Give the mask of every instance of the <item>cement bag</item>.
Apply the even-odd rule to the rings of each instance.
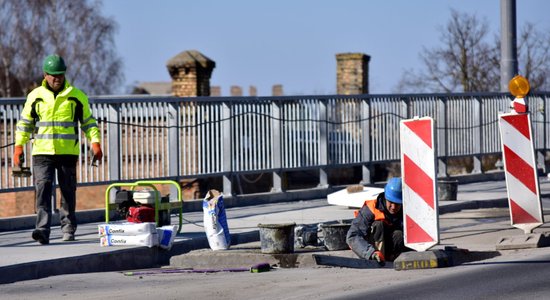
[[[100,244],[102,247],[111,246],[146,246],[150,248],[158,245],[159,239],[156,232],[152,233],[133,235],[108,235],[100,237]]]
[[[160,227],[156,228],[159,239],[159,247],[166,250],[170,250],[173,244],[174,239],[177,233],[177,226],[175,225],[168,225]]]
[[[98,225],[99,236],[116,235],[122,235],[131,236],[144,234],[155,233],[157,232],[155,223],[129,223],[123,222],[125,223],[106,223]]]
[[[228,228],[227,221],[223,199],[223,195],[217,190],[209,190],[203,202],[204,226],[206,235],[211,249],[214,250],[224,250],[229,248],[231,241],[230,233]]]

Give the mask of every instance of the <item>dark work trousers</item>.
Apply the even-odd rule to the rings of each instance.
[[[402,252],[406,251],[406,247],[404,245],[404,238],[403,231],[388,225],[381,221],[374,221],[371,227],[371,231],[368,239],[372,244],[376,245],[383,241],[384,249],[377,249],[381,250],[388,260],[392,260],[398,256]]]
[[[42,230],[49,238],[51,225],[52,209],[52,205],[51,201],[53,192],[52,187],[55,172],[57,169],[57,179],[61,192],[61,204],[59,208],[61,228],[63,233],[75,233],[77,226],[75,213],[76,203],[76,164],[78,159],[78,155],[35,155],[33,158],[33,172],[35,184],[36,198],[36,210],[37,216],[36,225],[36,229]]]

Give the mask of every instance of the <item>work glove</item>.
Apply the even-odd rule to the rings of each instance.
[[[103,155],[100,144],[100,143],[95,142],[97,143],[92,143],[93,160],[95,161],[99,161],[102,159]]]
[[[16,145],[14,148],[13,158],[13,162],[14,166],[17,166],[21,167],[24,160],[24,155],[23,146],[21,145]]]
[[[385,264],[385,258],[381,251],[376,251],[371,255],[371,259],[374,260],[376,260],[380,266],[384,266]]]

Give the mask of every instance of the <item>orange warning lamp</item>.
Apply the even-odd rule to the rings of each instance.
[[[512,95],[513,95],[518,98],[524,98],[528,93],[530,89],[530,86],[528,80],[524,77],[520,75],[517,75],[511,79],[509,83],[509,89]]]
[[[509,89],[511,93],[516,98],[512,102],[512,106],[514,111],[518,113],[527,113],[527,105],[525,101],[524,97],[529,93],[530,87],[528,80],[524,77],[520,75],[517,75],[511,79],[509,83]]]

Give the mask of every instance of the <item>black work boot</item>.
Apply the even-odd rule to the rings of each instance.
[[[35,229],[32,233],[32,238],[38,242],[43,245],[49,244],[49,239],[43,231],[38,229]]]
[[[74,233],[63,233],[62,241],[75,241],[75,238]]]

